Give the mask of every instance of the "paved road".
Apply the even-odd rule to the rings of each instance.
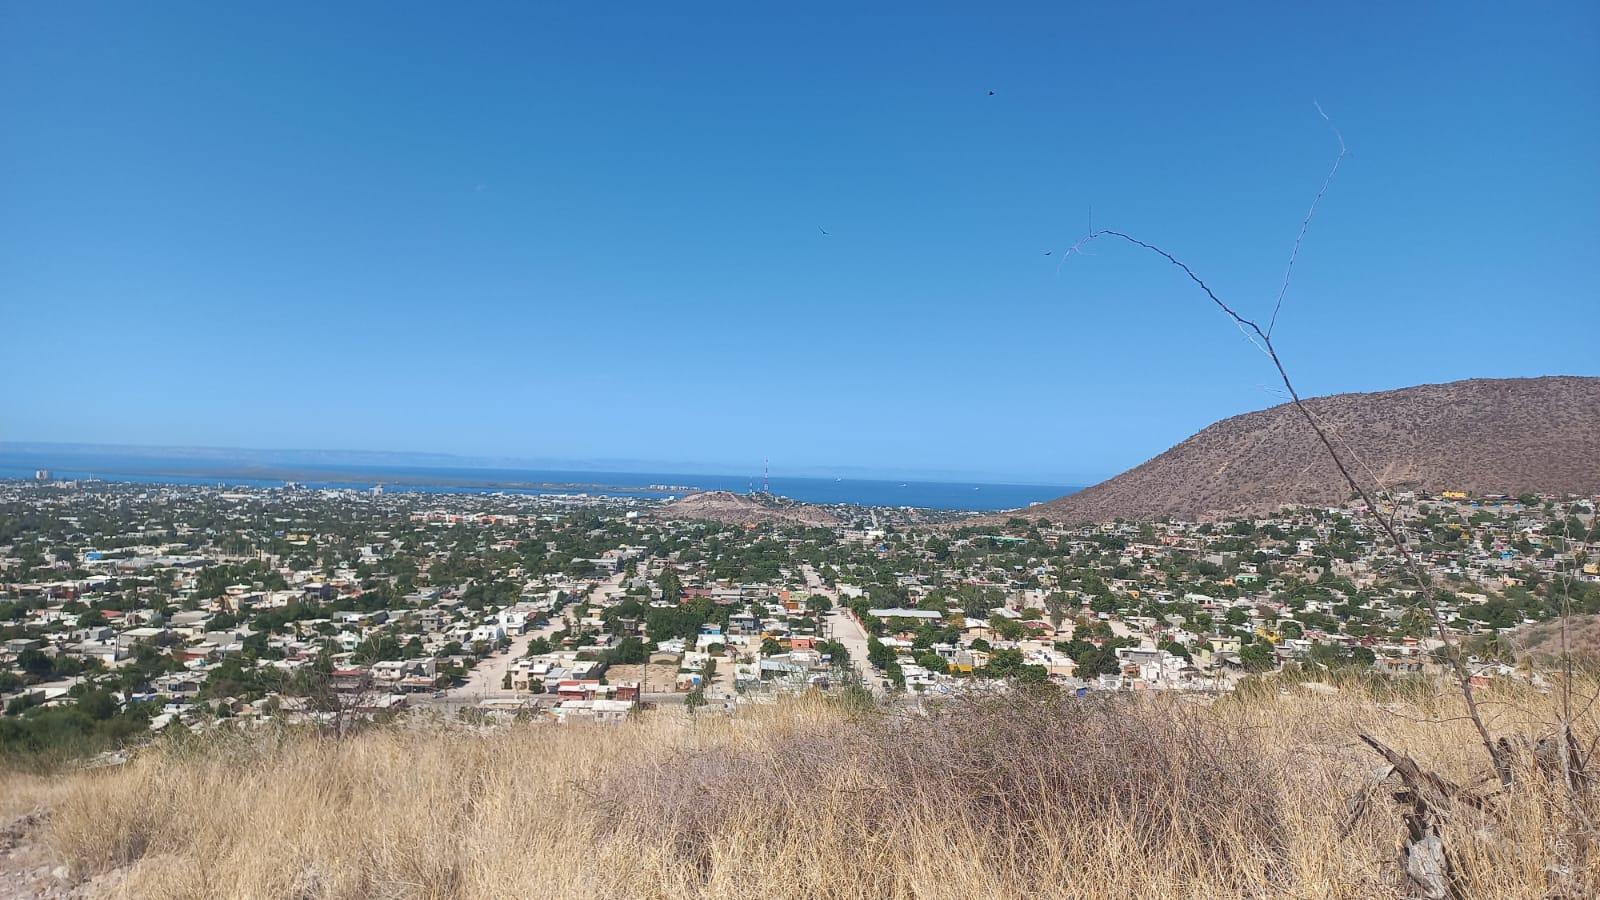
[[[830,597],[835,607],[824,619],[828,637],[843,644],[850,655],[851,664],[867,687],[875,694],[884,693],[881,681],[882,676],[874,673],[868,661],[867,635],[851,614],[840,606],[837,593],[826,588],[820,576],[810,564],[802,564],[802,573],[810,591]]]
[[[851,665],[874,694],[880,694],[884,691],[881,682],[883,676],[875,673],[868,661],[868,636],[851,614],[837,607],[827,615],[828,630],[833,639],[844,645],[850,656]]]

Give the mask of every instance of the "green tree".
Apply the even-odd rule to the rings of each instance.
[[[1025,664],[1021,652],[1014,649],[1002,649],[991,652],[986,666],[978,673],[986,677],[1015,679],[1025,683],[1042,683],[1048,681],[1048,672],[1041,666]]]
[[[641,639],[631,636],[622,639],[617,645],[608,652],[608,661],[613,664],[633,665],[645,663],[648,659],[649,653]]]
[[[118,710],[118,702],[106,691],[96,688],[88,691],[78,698],[76,705],[93,719],[102,721],[108,719],[117,714]]]
[[[664,570],[657,582],[661,590],[663,600],[670,603],[676,603],[680,598],[682,590],[680,580],[674,570],[670,567]]]
[[[989,624],[992,631],[999,639],[1007,641],[1019,641],[1026,635],[1026,631],[1019,622],[996,614],[990,618]]]
[[[819,653],[828,657],[832,666],[837,667],[845,667],[849,666],[851,659],[849,651],[841,642],[830,640],[821,642],[816,646]]]
[[[875,667],[887,671],[891,665],[895,664],[896,656],[895,652],[876,638],[871,636],[868,641],[868,661]]]
[[[1121,665],[1112,646],[1099,647],[1091,644],[1079,652],[1074,659],[1077,677],[1087,679],[1103,675],[1112,675],[1121,673]]]
[[[1277,661],[1275,652],[1271,644],[1265,641],[1255,641],[1242,647],[1240,655],[1242,663],[1247,671],[1254,672],[1260,672],[1270,670],[1276,667]]]

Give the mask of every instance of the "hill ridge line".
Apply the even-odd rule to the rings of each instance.
[[[1360,461],[1354,467],[1360,481],[1375,487],[1372,473],[1381,473],[1389,489],[1513,494],[1525,491],[1586,494],[1600,492],[1600,376],[1551,375],[1525,378],[1477,378],[1368,392],[1350,392],[1306,398],[1305,404]],[[1028,508],[1026,514],[1065,521],[1107,521],[1112,519],[1197,518],[1270,512],[1286,505],[1333,505],[1347,500],[1348,488],[1292,402],[1219,420],[1157,456],[1081,492]]]

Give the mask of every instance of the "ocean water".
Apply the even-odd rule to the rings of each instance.
[[[761,488],[760,480],[742,476],[668,473],[312,464],[259,465],[200,459],[75,453],[54,455],[48,451],[0,452],[0,478],[31,479],[36,469],[49,469],[56,479],[225,486],[280,487],[289,480],[310,488],[367,489],[381,484],[386,491],[561,494],[665,499],[698,490],[752,491]],[[774,476],[769,483],[773,493],[804,502],[982,511],[1019,508],[1075,492],[1077,486],[972,482],[910,481]]]

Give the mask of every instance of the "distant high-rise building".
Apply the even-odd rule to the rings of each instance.
[[[42,482],[52,480],[52,474],[50,470],[46,469],[37,469],[34,474],[34,480]]]

